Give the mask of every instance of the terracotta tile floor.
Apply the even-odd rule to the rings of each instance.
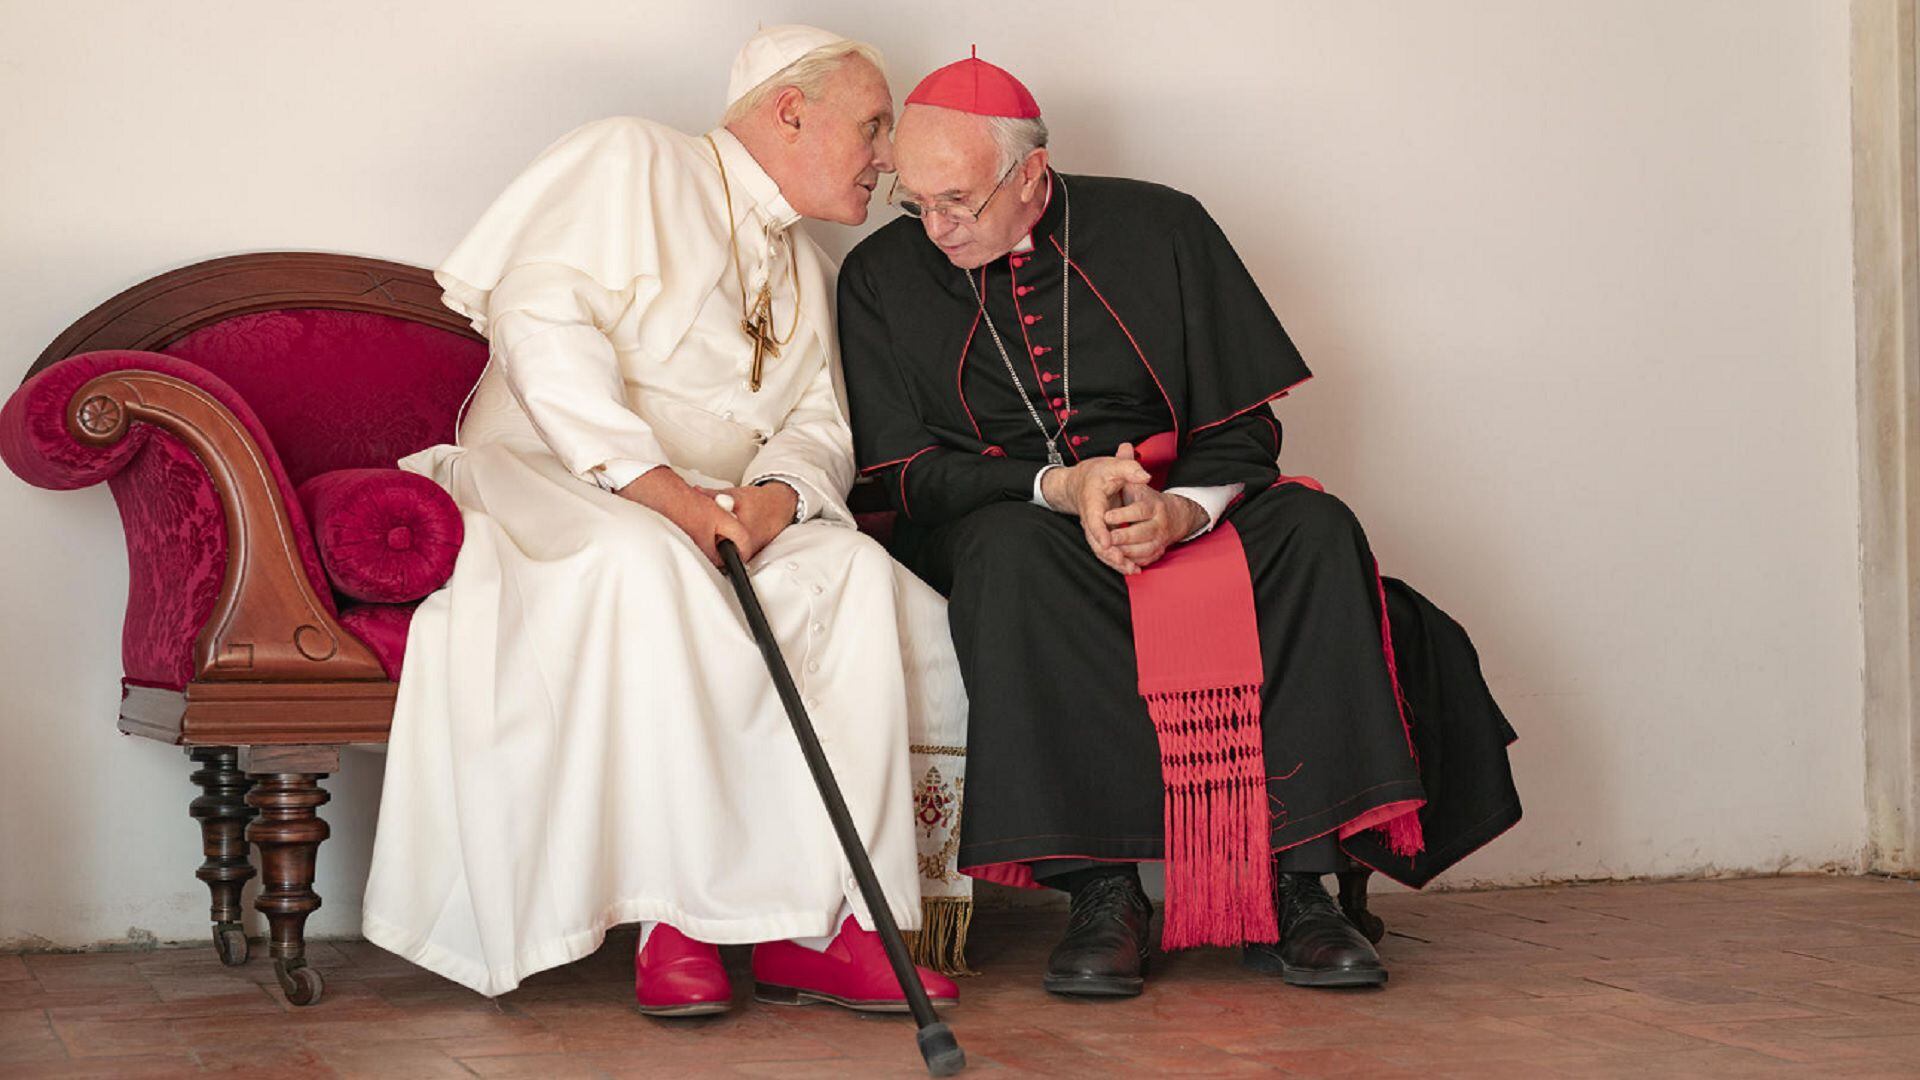
[[[987,974],[963,982],[963,1004],[949,1015],[977,1073],[1507,1077],[1816,1074],[1920,1077],[1920,883],[1861,878],[1785,877],[1725,881],[1556,887],[1379,898],[1393,983],[1385,991],[1306,991],[1246,972],[1220,950],[1162,959],[1143,998],[1104,1005],[1051,998],[1037,987],[1037,973],[1061,917],[1057,912],[983,912],[976,925],[973,962]],[[329,980],[326,1000],[305,1010],[284,1006],[264,960],[226,970],[207,947],[95,954],[0,956],[0,1075],[136,1076],[190,1073],[510,1077],[744,1075],[787,1077],[921,1075],[909,1024],[825,1008],[789,1009],[745,1003],[726,1017],[673,1023],[643,1019],[629,1008],[631,933],[616,934],[598,954],[490,1002],[359,942],[315,943],[310,952]]]

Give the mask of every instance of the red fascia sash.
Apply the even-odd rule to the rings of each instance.
[[[1279,937],[1272,895],[1268,798],[1261,722],[1263,671],[1256,605],[1244,547],[1231,522],[1222,522],[1206,535],[1171,548],[1158,560],[1127,580],[1138,669],[1138,687],[1158,735],[1165,792],[1163,818],[1167,902],[1161,940],[1163,949],[1273,941]],[[1382,806],[1340,827],[1342,839],[1369,828],[1383,828],[1394,853],[1411,856],[1423,848],[1417,801]],[[1156,488],[1163,488],[1178,450],[1175,432],[1164,432],[1142,441],[1135,452]],[[1395,663],[1383,588],[1374,569],[1386,666],[1410,752],[1414,747]],[[1309,476],[1282,476],[1276,481],[1325,490]]]
[[[1138,672],[1138,686],[1154,725],[1161,753],[1166,902],[1161,938],[1162,949],[1275,941],[1279,937],[1272,892],[1269,816],[1261,722],[1262,659],[1250,572],[1238,532],[1224,521],[1206,535],[1174,547],[1140,573],[1127,577]],[[1143,441],[1136,454],[1160,488],[1177,450],[1175,432],[1166,432]]]

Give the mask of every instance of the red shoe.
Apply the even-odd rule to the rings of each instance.
[[[726,1012],[731,1006],[731,987],[715,945],[693,941],[668,924],[657,924],[635,957],[635,994],[639,1012],[652,1016],[677,1017],[708,1015]]]
[[[826,950],[821,953],[786,940],[756,945],[752,959],[756,1001],[778,1004],[831,1003],[859,1011],[894,1013],[908,1012],[907,1003],[877,933],[862,929],[850,915]],[[951,979],[923,967],[916,967],[923,986],[935,1007],[958,1003],[958,988]]]

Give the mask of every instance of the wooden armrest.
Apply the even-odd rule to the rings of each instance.
[[[66,426],[77,441],[103,447],[124,440],[135,421],[152,424],[178,437],[206,467],[223,508],[228,535],[228,561],[213,612],[194,643],[195,681],[307,681],[386,680],[373,651],[343,630],[316,593],[301,560],[279,482],[265,453],[234,413],[204,389],[175,376],[134,368],[105,373],[82,385],[69,400]]]

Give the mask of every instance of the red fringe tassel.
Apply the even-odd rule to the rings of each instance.
[[[1278,930],[1273,903],[1269,845],[1270,827],[1261,731],[1259,683],[1237,686],[1155,693],[1144,696],[1158,736],[1165,789],[1164,812],[1166,903],[1161,939],[1164,950],[1277,941]]]

